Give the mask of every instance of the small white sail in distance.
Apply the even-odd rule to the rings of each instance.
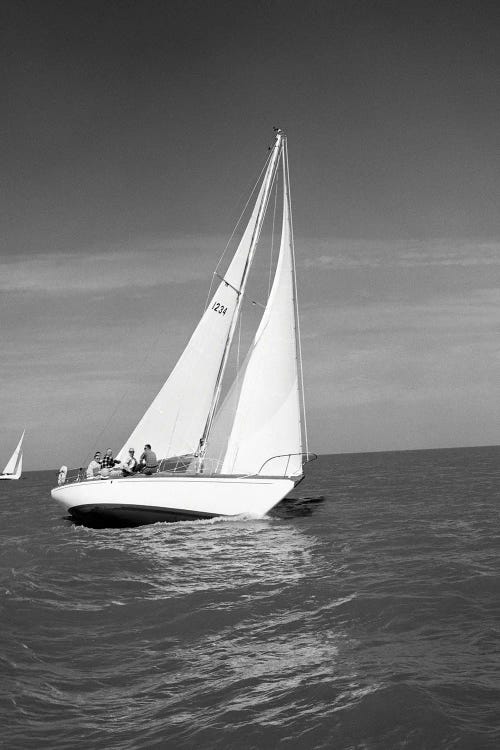
[[[17,446],[12,455],[7,463],[1,476],[3,475],[9,478],[16,479],[20,478],[22,471],[22,459],[23,461],[22,447],[25,431],[23,432]]]
[[[232,422],[221,470],[222,474],[256,474],[276,476],[296,476],[302,472],[302,453],[300,384],[298,364],[295,279],[288,175],[285,150],[283,157],[283,189],[284,193],[281,244],[273,284],[266,307],[242,372],[235,383],[237,394],[229,393],[214,426],[214,444],[218,443],[231,417]],[[221,429],[216,425],[220,418]],[[234,413],[228,416],[227,409]]]
[[[248,272],[260,234],[280,153],[279,143],[277,143],[269,160],[252,214],[232,261],[178,362],[160,391],[119,452],[118,458],[123,459],[130,445],[139,450],[148,442],[159,458],[192,454],[197,451],[204,431],[224,364],[224,355],[234,329]]]

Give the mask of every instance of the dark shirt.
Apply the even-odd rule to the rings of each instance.
[[[145,467],[150,468],[156,468],[158,464],[156,455],[153,450],[146,449],[141,456],[141,463],[145,465]]]
[[[101,464],[101,468],[110,468],[114,466],[114,460],[113,456],[109,456],[105,455],[102,459]]]

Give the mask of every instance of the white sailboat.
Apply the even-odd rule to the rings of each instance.
[[[23,460],[22,445],[25,433],[25,430],[23,432],[17,446],[14,451],[0,476],[0,480],[16,480],[20,478],[22,473],[22,464]]]
[[[149,477],[138,473],[128,477],[69,481],[53,489],[51,495],[75,519],[88,525],[136,525],[158,521],[245,515],[262,516],[287,495],[303,477],[303,464],[315,454],[308,454],[305,420],[297,305],[293,238],[286,135],[278,129],[252,213],[232,260],[184,351],[164,385],[119,452],[118,458],[125,457],[129,445],[142,448],[145,443],[151,444],[157,456],[168,460],[160,463],[160,470]],[[280,251],[266,307],[246,359],[227,395],[220,404],[223,379],[246,288],[248,276],[262,229],[273,185],[279,170],[282,174],[283,201]],[[177,463],[172,457],[185,458]]]

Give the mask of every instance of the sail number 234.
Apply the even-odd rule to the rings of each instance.
[[[225,315],[227,311],[227,306],[225,306],[218,302],[215,302],[212,306],[211,310],[212,309],[220,314],[221,314]]]

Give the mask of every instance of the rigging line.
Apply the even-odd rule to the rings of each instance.
[[[238,383],[240,375],[241,339],[241,338],[243,311],[242,311],[239,318],[238,325],[238,339],[237,343],[236,364],[236,379]]]
[[[272,264],[274,243],[275,225],[275,221],[277,209],[277,199],[279,175],[279,170],[277,167],[271,186],[271,191],[274,191],[274,205],[272,225],[272,233],[271,248],[270,261],[269,274],[267,298],[266,303],[264,304],[256,300],[245,300],[249,303],[265,309],[268,301],[272,284],[272,273],[273,269]],[[269,200],[266,206],[266,212],[269,205]]]
[[[94,441],[94,445],[98,444],[98,443],[116,415],[124,400],[128,397],[132,390],[132,386],[129,386],[123,393],[121,397],[104,426],[98,434]],[[160,330],[156,337],[151,344],[148,350],[139,365],[134,375],[137,375],[139,371],[143,369],[150,358],[153,350],[157,345],[160,339],[164,334],[164,330]],[[87,465],[92,454],[94,453],[90,452],[86,456],[85,461]],[[134,376],[134,383],[136,379]]]
[[[243,310],[241,310],[239,319],[238,324],[238,336],[237,347],[236,366],[236,370],[235,387],[237,396],[234,403],[234,412],[232,418],[232,424],[234,424],[234,418],[235,420],[239,400],[238,395],[240,391],[240,384],[243,374],[241,371],[241,338],[242,328]],[[229,435],[226,447],[227,448],[229,441]]]
[[[275,222],[277,207],[278,180],[278,178],[276,178],[274,189],[274,204],[273,215],[272,228],[271,245],[270,262],[269,271],[268,288],[268,292],[267,296],[269,297],[271,287],[272,279],[272,266],[274,247],[275,226]]]
[[[219,274],[214,272],[214,275],[218,277],[219,279],[225,283],[225,285],[229,287],[235,291],[238,296],[241,294],[241,291],[239,290],[226,280],[224,277]]]
[[[220,275],[217,273],[220,266],[237,229],[256,190],[272,156],[272,152],[270,152],[252,188],[250,193],[230,236],[222,253],[216,265],[212,278],[206,300],[205,307],[205,311],[207,308],[211,298],[214,280],[214,277]]]
[[[293,226],[292,207],[289,171],[288,150],[286,140],[284,146],[284,161],[286,172],[286,177],[288,185],[288,199],[290,216],[291,238],[291,242],[293,262],[293,275],[295,291],[295,312],[297,324],[299,363],[301,386],[301,392],[305,442],[306,452],[309,453],[308,442],[307,420],[305,404],[305,395],[303,371],[302,351],[301,340],[299,311],[298,307],[297,288],[295,252]]]
[[[241,350],[242,346],[241,341],[243,322],[243,309],[238,319],[234,342],[231,351],[231,367],[234,366],[235,376],[230,376],[232,380],[216,413],[216,419],[223,413],[223,421],[226,420],[226,413],[230,414],[230,424],[233,423],[238,403],[238,399],[233,401],[232,395],[239,392],[239,385],[242,376],[241,367]],[[216,448],[219,441],[218,452],[213,454],[219,468],[220,469],[224,463],[224,459],[231,430],[229,428],[229,433],[224,440],[216,441]],[[220,428],[216,430],[220,433]]]

